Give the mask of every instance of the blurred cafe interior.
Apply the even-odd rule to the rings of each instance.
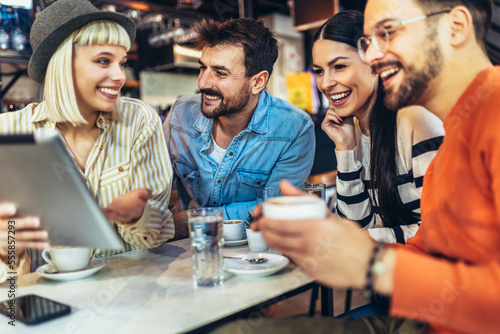
[[[199,58],[201,53],[192,42],[196,37],[191,27],[199,18],[208,18],[223,21],[233,18],[252,18],[262,20],[274,33],[279,43],[280,53],[266,89],[272,95],[283,99],[308,112],[315,125],[316,149],[311,175],[325,175],[324,179],[308,180],[317,183],[335,184],[335,174],[331,177],[330,172],[336,171],[335,145],[320,128],[329,103],[316,86],[312,69],[312,40],[319,26],[334,14],[344,10],[364,10],[367,0],[124,0],[90,0],[98,9],[123,13],[133,20],[137,27],[137,36],[128,56],[126,71],[127,79],[121,95],[140,99],[150,104],[164,121],[174,103],[180,96],[198,93]],[[6,113],[22,109],[30,103],[40,101],[42,97],[42,86],[28,77],[27,68],[32,49],[29,42],[30,28],[38,13],[56,0],[0,0],[0,113]],[[277,295],[272,303],[278,301],[278,307],[261,304],[259,310],[274,316],[288,316],[326,311],[325,300],[331,303],[329,311],[336,315],[357,306],[365,305],[368,301],[363,291],[332,291],[311,288],[310,284],[302,284],[303,277],[295,273],[289,280],[298,280],[295,296]],[[90,308],[91,312],[105,311],[126,323],[127,319],[121,319],[119,313],[120,307],[127,308],[114,298],[126,286],[141,283],[122,276],[117,285],[111,288],[103,282],[90,282],[84,290],[101,289],[102,294],[96,304]],[[488,55],[494,64],[500,64],[500,1],[494,0],[494,17],[487,39]],[[189,263],[181,268],[190,267],[190,262],[180,247],[177,254],[161,254],[165,257],[164,270],[177,255]],[[204,292],[202,307],[210,314],[210,298],[217,298],[213,293]],[[200,310],[189,309],[189,305],[180,304],[176,312],[189,314],[194,317]],[[148,294],[152,291],[155,281],[148,281],[151,286],[134,288],[137,294]],[[160,310],[142,321],[147,324],[155,316],[162,316]],[[121,266],[111,260],[110,267],[119,272]],[[266,287],[271,291],[281,282],[267,283]],[[114,310],[106,307],[106,299],[113,300]],[[165,286],[158,290],[164,293],[172,287]],[[151,257],[151,265],[156,260]]]
[[[205,17],[223,21],[232,18],[244,17],[260,19],[274,32],[280,45],[280,54],[266,89],[273,95],[289,101],[310,113],[316,125],[317,147],[318,151],[331,152],[334,144],[320,128],[323,113],[328,103],[314,86],[314,80],[308,79],[312,83],[302,87],[294,87],[294,75],[305,75],[311,78],[311,40],[317,28],[329,17],[340,10],[347,9],[363,10],[365,0],[350,1],[262,0],[220,0],[214,1],[191,0],[90,0],[99,9],[124,13],[135,21],[137,26],[137,38],[128,56],[127,71],[127,81],[121,95],[142,99],[152,105],[163,119],[178,97],[197,92],[197,80],[199,51],[195,50],[190,42],[194,37],[190,27],[197,19]],[[42,87],[27,76],[26,69],[31,51],[29,43],[30,26],[37,13],[54,1],[50,0],[0,0],[1,11],[0,34],[0,50],[0,100],[1,112],[17,111],[32,102],[40,100]],[[320,174],[335,168],[336,163],[334,154],[316,154],[312,174]],[[10,37],[2,39],[3,34]],[[23,41],[16,44],[15,40]]]
[[[366,0],[218,0],[214,1],[196,0],[90,0],[99,9],[124,13],[135,21],[137,26],[137,35],[134,45],[128,55],[127,80],[121,95],[142,99],[152,105],[163,119],[178,97],[197,92],[197,80],[199,51],[195,50],[191,41],[195,37],[190,27],[197,19],[205,17],[223,21],[232,18],[244,17],[260,19],[274,32],[280,45],[280,53],[266,89],[273,95],[284,99],[309,112],[316,126],[317,149],[312,174],[320,174],[336,168],[335,155],[320,152],[331,152],[335,145],[320,128],[328,103],[316,88],[313,79],[309,85],[304,85],[304,76],[312,76],[311,67],[312,61],[311,57],[312,39],[318,27],[328,18],[339,11],[351,9],[363,11]],[[0,112],[19,110],[31,102],[39,101],[41,94],[40,85],[29,79],[26,70],[31,51],[29,40],[30,26],[37,13],[54,0],[0,0]],[[488,52],[494,64],[500,63],[500,4],[494,0],[493,23],[488,35]]]

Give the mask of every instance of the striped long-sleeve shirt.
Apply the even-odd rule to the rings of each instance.
[[[339,215],[357,221],[364,229],[368,229],[370,234],[375,240],[383,242],[398,242],[403,243],[409,238],[414,236],[420,224],[420,219],[416,218],[405,225],[400,225],[393,227],[385,227],[378,213],[378,208],[373,205],[370,196],[376,195],[376,191],[370,188],[370,138],[361,132],[359,123],[355,120],[357,146],[354,150],[344,151],[336,151],[338,174],[337,178],[338,208]],[[423,177],[431,161],[435,156],[444,136],[444,130],[441,120],[422,107],[408,107],[398,111],[397,122],[397,147],[396,162],[398,177],[397,183],[400,196],[404,205],[420,218],[420,199],[422,191]]]
[[[100,112],[96,124],[100,130],[98,138],[90,153],[82,176],[101,206],[106,207],[118,196],[134,189],[145,188],[151,190],[153,196],[147,203],[142,216],[137,222],[126,227],[112,223],[117,232],[121,235],[126,250],[156,247],[174,237],[174,227],[172,215],[168,208],[171,190],[172,170],[169,157],[162,130],[161,121],[154,109],[142,101],[128,98],[122,98],[122,116],[120,120],[112,120],[108,113]],[[37,129],[53,129],[56,125],[47,119],[45,109],[47,105],[43,102],[31,104],[22,110],[0,115],[0,134],[31,134]],[[18,271],[24,273],[33,271],[43,263],[39,251],[29,250]],[[114,251],[97,249],[95,256],[99,257],[113,254]],[[72,153],[68,150],[69,154],[73,157]]]

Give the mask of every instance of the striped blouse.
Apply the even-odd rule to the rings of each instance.
[[[372,238],[378,241],[391,243],[396,242],[405,243],[408,238],[414,236],[420,224],[420,219],[416,218],[406,224],[393,227],[385,227],[378,213],[378,208],[373,205],[369,197],[377,194],[370,186],[370,137],[364,135],[360,130],[359,123],[355,120],[357,147],[351,151],[336,151],[338,174],[337,178],[338,206],[338,214],[358,222],[363,229],[368,229]],[[423,177],[431,161],[435,156],[444,136],[444,129],[441,120],[422,107],[408,107],[398,111],[397,122],[397,146],[396,163],[398,175],[398,188],[403,204],[414,213],[416,217],[420,217],[420,199],[422,191]]]
[[[134,249],[156,247],[174,237],[174,227],[172,215],[168,208],[171,190],[172,170],[169,157],[162,130],[160,119],[155,111],[147,104],[139,100],[128,98],[121,98],[122,116],[120,120],[111,120],[108,113],[100,112],[96,124],[100,130],[99,136],[90,153],[82,176],[101,206],[106,208],[117,196],[139,188],[148,188],[154,196],[148,201],[141,218],[137,222],[126,227],[112,223],[116,231],[121,235],[126,251]],[[45,111],[46,105],[42,103],[34,103],[19,111],[0,115],[0,134],[23,134],[32,133],[36,129],[46,129],[55,128],[55,124],[47,119]],[[31,272],[44,263],[40,251],[27,250],[28,256],[21,263],[17,273]],[[97,249],[94,256],[99,257],[115,254],[116,251]],[[74,158],[70,150],[69,154]]]

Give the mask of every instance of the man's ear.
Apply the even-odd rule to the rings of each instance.
[[[470,38],[474,38],[475,34],[474,33],[473,19],[471,13],[466,7],[462,6],[458,6],[453,8],[450,12],[448,16],[449,36],[450,44],[453,46],[458,46],[462,44]]]
[[[251,85],[252,93],[255,95],[259,94],[262,90],[264,90],[266,86],[269,79],[269,72],[266,70],[264,70],[260,72],[251,77]]]

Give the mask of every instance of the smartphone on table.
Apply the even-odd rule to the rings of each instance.
[[[69,314],[71,311],[71,307],[67,305],[36,295],[31,294],[7,300],[1,301],[0,304],[0,313],[3,314],[9,318],[7,320],[9,324],[14,325],[16,321],[19,321],[29,325],[37,324],[45,321]]]

